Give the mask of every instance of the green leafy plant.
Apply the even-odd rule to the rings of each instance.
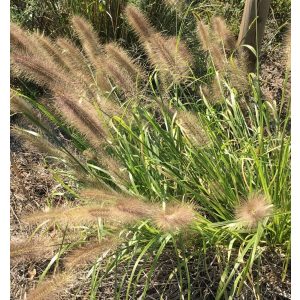
[[[116,281],[114,293],[117,299],[144,298],[150,293],[154,275],[165,254],[169,254],[175,263],[164,277],[165,282],[155,292],[157,298],[165,299],[169,282],[175,279],[179,297],[187,299],[208,297],[204,287],[196,287],[191,278],[195,273],[205,276],[210,287],[209,296],[219,299],[231,299],[238,294],[256,298],[263,293],[258,285],[262,261],[273,251],[281,251],[283,280],[287,273],[290,260],[290,98],[288,92],[284,92],[280,103],[264,101],[257,74],[247,72],[247,61],[243,49],[236,49],[233,35],[220,17],[213,18],[211,28],[201,20],[197,20],[197,34],[207,59],[207,75],[198,78],[194,59],[181,35],[167,36],[157,30],[137,7],[128,5],[125,12],[127,20],[135,32],[148,58],[147,63],[143,65],[115,43],[102,45],[91,25],[83,17],[73,16],[72,24],[81,43],[82,50],[63,37],[54,41],[40,34],[29,34],[16,25],[12,25],[12,72],[14,76],[24,77],[43,87],[50,96],[40,101],[23,96],[12,90],[12,109],[23,114],[40,130],[36,133],[16,126],[14,130],[33,147],[48,154],[50,159],[56,159],[76,178],[82,187],[80,191],[71,191],[76,198],[74,202],[24,216],[23,221],[30,225],[39,225],[34,232],[41,234],[40,243],[56,252],[42,276],[39,285],[28,294],[29,299],[53,299],[77,280],[77,270],[91,266],[87,272],[91,280],[90,299],[101,298],[101,288],[107,277],[114,272]],[[41,259],[41,248],[21,241],[30,257]],[[57,228],[56,238],[49,238],[45,232],[52,227]],[[217,262],[217,271],[212,278],[211,267]],[[52,269],[54,278],[42,280]],[[11,258],[20,258],[20,252],[14,251]],[[287,66],[287,83],[289,71]]]
[[[71,29],[68,25],[69,19],[73,14],[81,15],[89,20],[97,30],[97,34],[105,41],[115,40],[122,37],[124,38],[126,35],[124,24],[120,15],[124,7],[128,2],[124,0],[112,1],[108,0],[104,1],[86,0],[82,1],[72,0],[61,0],[57,1],[49,0],[45,1],[35,0],[26,0],[22,1],[14,0],[11,3],[11,13],[13,21],[31,30],[37,30],[53,37],[62,36],[70,37],[73,33]]]

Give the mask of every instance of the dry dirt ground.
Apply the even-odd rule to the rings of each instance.
[[[60,196],[52,196],[52,193],[58,191],[58,184],[52,178],[51,174],[45,168],[43,157],[38,153],[33,152],[27,148],[12,135],[11,138],[11,216],[11,239],[13,240],[28,236],[28,228],[22,224],[21,219],[24,214],[35,211],[44,207],[49,199],[56,201],[60,200]],[[40,266],[28,261],[28,263],[15,266],[11,265],[11,299],[24,299],[27,290],[32,287],[36,276],[32,277],[34,273],[39,274],[43,271]]]
[[[20,220],[22,215],[45,207],[50,200],[53,204],[57,204],[63,200],[63,188],[53,179],[49,170],[45,168],[46,164],[42,155],[27,148],[12,135],[11,138],[11,239],[20,238],[28,236],[28,227],[24,226]],[[264,44],[262,51],[262,68],[263,91],[267,98],[280,100],[282,93],[282,85],[285,72],[283,65],[285,55],[282,48],[280,38],[278,44],[274,47],[274,34],[272,19],[268,22]],[[30,262],[11,266],[11,299],[16,300],[26,299],[26,292],[36,284],[38,277],[43,271],[48,262],[34,263]],[[277,264],[278,260],[277,254],[272,254],[268,259],[268,263],[265,268],[265,276],[267,280],[261,283],[264,287],[265,293],[265,299],[290,299],[290,280],[288,277],[284,283],[280,283]],[[75,285],[71,292],[66,293],[63,299],[86,299],[86,293],[88,289],[88,281],[82,275],[82,280],[80,284]],[[150,296],[146,299],[157,299],[155,290],[158,286],[160,281],[159,277],[163,276],[165,267],[171,264],[166,257],[162,262],[161,269],[157,273],[156,283],[153,287],[153,296]],[[102,290],[102,295],[101,299],[113,299],[112,291],[115,278],[113,278],[105,283]],[[171,284],[170,287],[169,299],[177,299],[178,295],[178,288]],[[196,272],[195,278],[196,282],[205,284],[205,280],[201,282],[201,275]],[[203,295],[208,296],[211,286],[202,288]],[[195,294],[193,299],[199,299],[199,295]],[[16,121],[12,119],[12,124]],[[246,297],[241,299],[251,299]]]

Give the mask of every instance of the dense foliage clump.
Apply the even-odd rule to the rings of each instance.
[[[82,189],[74,191],[68,187],[76,200],[24,216],[23,222],[36,227],[34,240],[28,241],[13,241],[11,259],[17,263],[24,261],[24,255],[31,259],[53,258],[42,277],[51,272],[52,262],[58,262],[53,277],[39,283],[36,288],[29,292],[28,299],[59,299],[62,292],[71,288],[78,279],[80,269],[86,270],[92,281],[90,292],[91,299],[101,298],[101,288],[105,277],[129,263],[122,279],[116,275],[115,295],[118,299],[145,298],[151,290],[151,281],[161,258],[168,252],[178,263],[168,273],[157,294],[164,300],[168,282],[175,276],[180,297],[185,299],[200,298],[207,293],[206,286],[198,287],[191,279],[194,271],[206,274],[211,296],[218,299],[242,294],[257,298],[263,292],[257,284],[262,273],[261,262],[273,251],[280,251],[283,263],[282,278],[286,276],[290,260],[290,135],[288,126],[290,121],[290,94],[285,89],[280,102],[266,100],[260,89],[259,73],[249,73],[245,48],[236,44],[235,37],[221,17],[213,17],[210,26],[196,14],[194,34],[201,46],[198,53],[205,56],[207,74],[199,77],[197,58],[180,33],[170,36],[158,30],[138,7],[128,4],[125,9],[126,20],[133,30],[146,57],[143,61],[133,57],[116,42],[102,44],[97,33],[86,19],[77,15],[72,17],[71,24],[81,45],[80,49],[72,40],[61,37],[54,40],[39,33],[29,33],[16,24],[11,25],[12,59],[12,76],[34,82],[45,90],[44,99],[35,100],[25,96],[16,90],[12,90],[11,102],[13,111],[21,113],[37,127],[36,132],[15,126],[13,130],[33,148],[46,154],[49,159],[60,161],[62,170],[77,181]],[[190,270],[189,263],[198,257],[211,261],[208,265],[197,264]],[[210,268],[216,260],[219,271],[211,279]],[[286,67],[286,84],[289,78],[289,63]],[[56,227],[55,236],[48,233]],[[137,288],[142,282],[143,288]]]

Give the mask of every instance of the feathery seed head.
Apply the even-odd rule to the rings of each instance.
[[[36,44],[32,38],[28,33],[15,23],[11,23],[10,30],[10,40],[12,48],[12,52],[17,52],[30,55],[36,55]]]
[[[11,132],[14,132],[25,144],[29,149],[31,149],[36,152],[41,153],[42,153],[56,157],[64,157],[63,153],[56,148],[58,147],[52,144],[47,140],[44,137],[33,135],[16,126],[12,126]]]
[[[124,111],[120,105],[113,99],[109,99],[105,97],[98,97],[97,99],[100,108],[103,113],[108,116],[107,122],[108,121],[109,121],[115,116],[120,116],[124,117]],[[125,117],[127,117],[126,115]]]
[[[164,231],[175,231],[180,230],[187,227],[188,226],[194,221],[195,217],[195,212],[192,205],[190,204],[170,204],[172,205],[167,206],[165,211],[161,211],[157,212],[153,219],[155,223],[158,227],[159,228]]]
[[[289,26],[289,28],[285,35],[284,40],[284,45],[285,59],[285,63],[288,69],[290,70],[291,68],[291,29]]]
[[[167,83],[173,81],[177,83],[183,80],[189,75],[192,59],[186,46],[182,41],[178,41],[176,37],[170,37],[168,38],[163,36],[159,33],[154,33],[148,41],[144,42],[144,47],[153,66],[155,66],[160,72],[163,78]]]
[[[222,40],[224,45],[226,49],[231,50],[233,50],[235,47],[235,42],[234,37],[232,33],[227,27],[225,21],[222,17],[214,17],[212,20],[212,24],[214,32],[218,37],[218,38]]]
[[[140,78],[144,76],[143,72],[139,66],[126,52],[126,51],[119,46],[115,43],[110,43],[105,46],[105,50],[107,54],[107,56],[111,59],[123,69],[126,71],[133,81],[135,81]]]
[[[12,69],[13,73],[17,76],[23,76],[28,79],[33,81],[39,85],[44,86],[53,91],[61,91],[65,89],[65,87],[70,85],[69,79],[64,70],[55,65],[49,61],[46,61],[41,58],[25,55],[16,54],[12,54]]]
[[[82,17],[78,16],[74,16],[71,21],[78,36],[80,40],[84,50],[89,59],[94,66],[96,66],[100,55],[101,55],[102,49],[101,49],[99,40],[95,31],[90,23]]]
[[[210,52],[215,68],[219,71],[223,71],[223,70],[225,63],[226,58],[220,48],[214,44],[211,47]]]
[[[114,193],[109,191],[97,189],[89,189],[84,189],[80,195],[84,198],[89,199],[95,202],[100,203],[109,202],[118,212],[138,217],[139,218],[143,218],[149,216],[151,216],[156,208],[154,205],[146,203],[141,199],[130,195],[120,194],[116,192]]]
[[[148,204],[139,199],[131,197],[132,198],[127,198],[119,199],[116,204],[116,208],[122,212],[127,213],[136,217],[139,218],[151,217],[153,214],[156,208],[154,205]]]
[[[198,21],[197,24],[197,32],[199,40],[201,43],[203,50],[208,51],[209,51],[211,47],[211,43],[210,32],[208,25],[207,25],[202,21]]]
[[[145,217],[145,214],[141,212],[138,212],[138,207],[133,211],[126,209],[124,205],[120,202],[120,207],[117,206],[118,202],[118,201],[109,206],[103,204],[108,204],[110,203],[92,204],[88,205],[69,208],[59,208],[53,209],[47,212],[40,212],[34,213],[23,218],[23,222],[30,224],[35,224],[48,221],[55,222],[62,224],[75,225],[93,225],[97,224],[98,220],[101,219],[110,224],[117,225],[121,225],[133,222],[140,219]]]
[[[172,8],[174,8],[179,11],[181,11],[183,9],[185,2],[184,0],[164,0],[165,3]]]
[[[27,103],[24,99],[19,96],[15,92],[11,90],[10,107],[11,111],[15,112],[19,112],[31,115],[32,113],[33,115],[33,110],[32,106]]]
[[[115,248],[117,244],[117,240],[114,238],[107,238],[98,242],[100,241],[91,242],[87,242],[87,244],[78,249],[72,251],[65,257],[64,262],[66,269],[71,271],[72,270],[80,268],[86,265],[86,264],[94,262],[95,260],[105,252]]]
[[[105,72],[117,87],[121,89],[125,94],[126,95],[131,96],[129,95],[133,95],[136,93],[136,89],[135,78],[134,80],[130,77],[128,73],[127,74],[121,69],[119,65],[116,65],[113,61],[107,60],[102,62],[102,68],[103,68]]]
[[[67,66],[75,75],[78,79],[83,81],[86,85],[90,86],[93,82],[93,78],[90,69],[88,68],[88,64],[85,58],[77,47],[70,41],[64,38],[58,38],[56,42],[59,47],[60,47],[64,61]]]
[[[58,110],[58,112],[62,114],[69,124],[73,125],[74,127],[86,137],[90,144],[97,148],[101,143],[105,142],[106,136],[108,135],[107,128],[103,127],[92,104],[86,101],[79,102],[69,96],[65,95],[57,95],[55,98]]]
[[[203,93],[204,96],[211,105],[214,105],[223,101],[224,99],[223,97],[221,88],[217,78],[215,77],[211,84],[209,86],[208,84],[204,85],[200,88],[200,93]]]
[[[204,146],[208,144],[209,143],[209,139],[207,134],[205,130],[201,127],[200,122],[197,116],[191,112],[189,111],[177,111],[178,125],[182,128],[184,132],[191,141],[192,142],[199,146]]]
[[[10,248],[10,255],[12,263],[18,263],[26,261],[35,261],[43,259],[52,258],[54,250],[57,246],[55,246],[55,242],[49,238],[45,237],[40,237],[32,240],[17,240],[11,241]]]
[[[53,222],[57,222],[61,224],[79,225],[88,224],[96,224],[98,218],[106,218],[110,216],[110,209],[106,207],[99,205],[90,205],[86,206],[67,208],[58,208],[52,209],[47,212],[37,212],[24,217],[23,220],[25,223],[32,224],[37,224],[41,222],[49,221]]]
[[[54,42],[49,38],[40,34],[36,33],[35,33],[31,35],[36,41],[37,47],[36,51],[38,51],[38,55],[48,61],[52,61],[53,63],[58,65],[61,68],[69,72],[71,70],[70,69],[64,60],[62,54],[60,50]]]
[[[122,185],[128,182],[129,180],[128,173],[125,169],[124,171],[124,166],[115,158],[108,154],[104,151],[102,151],[101,154],[101,162],[105,168],[106,168],[109,173],[116,181]]]
[[[155,31],[145,16],[136,6],[132,5],[127,5],[125,12],[127,19],[129,23],[133,28],[138,35],[141,40],[141,41],[145,41],[149,39]]]
[[[246,200],[238,207],[236,209],[235,215],[237,220],[239,221],[247,227],[252,228],[256,226],[261,221],[272,213],[272,209],[273,205],[269,203],[269,202],[263,194],[258,194],[258,193],[251,196]]]
[[[51,299],[53,300],[57,300],[61,299],[61,294],[67,290],[69,288],[70,288],[76,279],[76,275],[77,274],[64,272],[57,275],[56,275],[52,278],[44,281],[38,284],[37,287],[30,291],[27,297],[28,300],[47,300]]]
[[[245,51],[239,50],[238,57],[236,58],[231,59],[227,65],[227,69],[229,77],[231,83],[238,91],[245,92],[249,89],[248,76],[249,71],[248,70],[248,61],[247,57],[248,57]]]

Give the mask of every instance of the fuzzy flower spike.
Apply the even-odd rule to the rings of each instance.
[[[262,221],[268,216],[272,213],[272,208],[273,206],[267,199],[263,194],[253,194],[236,209],[235,215],[237,220],[247,227],[250,228],[256,227],[259,222]]]

